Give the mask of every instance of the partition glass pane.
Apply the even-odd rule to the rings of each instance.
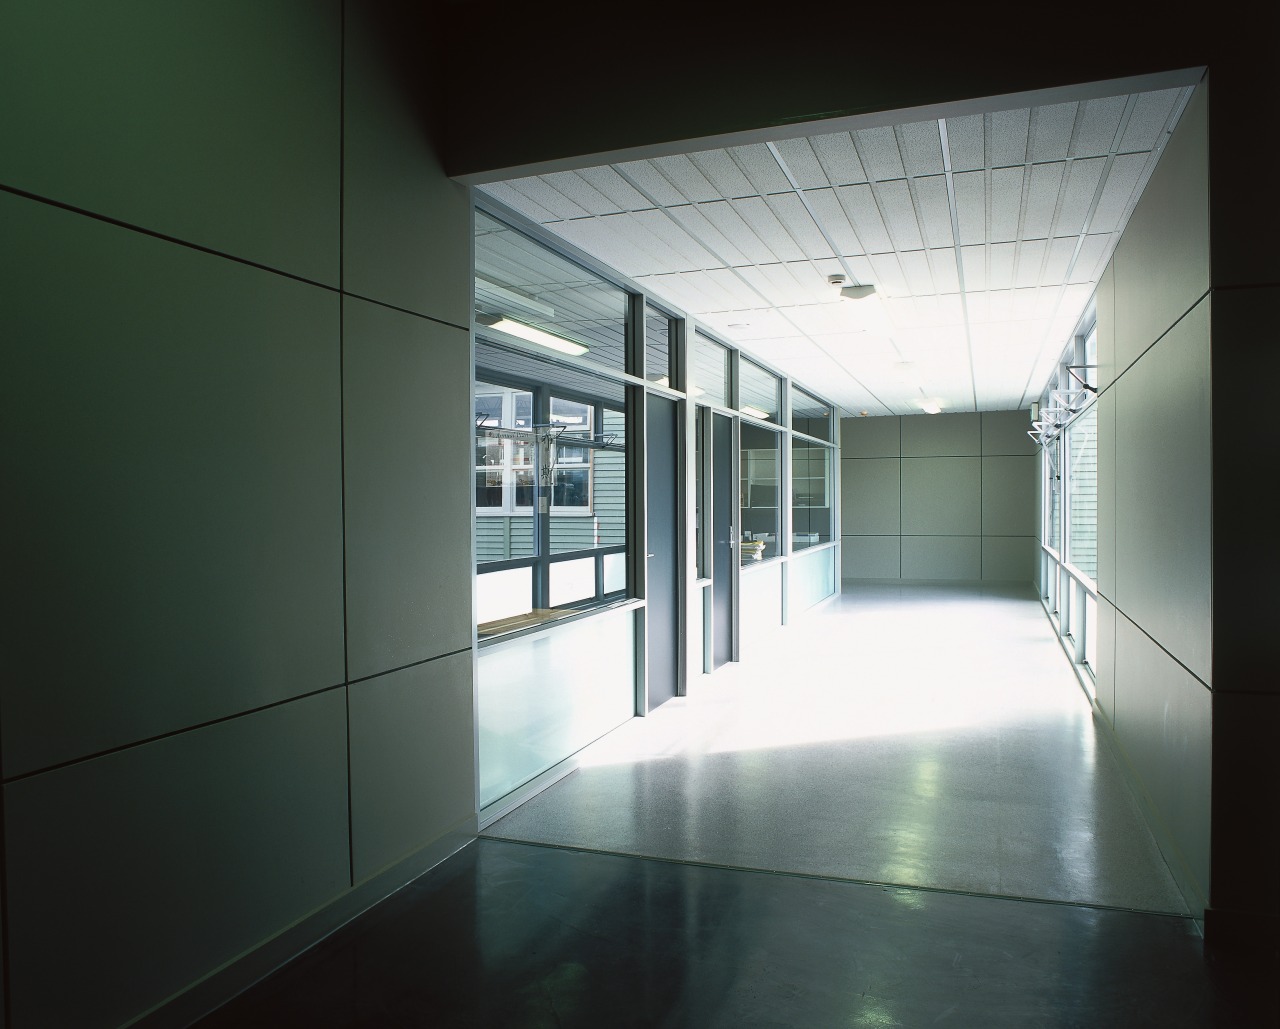
[[[780,382],[779,378],[761,367],[745,359],[739,359],[739,398],[738,409],[748,416],[777,423],[780,419]]]
[[[787,594],[789,614],[793,615],[804,611],[836,592],[836,548],[812,552],[796,558],[787,564],[788,584]]]
[[[475,215],[475,307],[477,324],[490,327],[530,348],[556,352],[563,357],[621,372],[626,370],[626,317],[629,299],[625,291],[553,252],[540,243],[478,210]]]
[[[793,387],[791,392],[792,398],[791,426],[794,430],[823,440],[832,441],[834,414],[832,407],[803,390]]]
[[[739,547],[742,564],[779,557],[780,503],[780,446],[781,436],[779,432],[743,422],[741,426],[740,499],[741,540]]]
[[[661,312],[650,309],[646,312],[645,327],[645,376],[647,380],[665,387],[676,387],[671,358],[672,352],[671,342],[672,338],[673,319]]]
[[[1066,428],[1066,443],[1069,460],[1067,483],[1069,492],[1068,513],[1068,561],[1092,580],[1097,580],[1097,406],[1091,406]]]
[[[729,349],[698,333],[694,337],[691,347],[690,391],[701,403],[728,407],[729,361]]]
[[[792,550],[799,550],[832,540],[832,448],[798,438],[792,438]]]

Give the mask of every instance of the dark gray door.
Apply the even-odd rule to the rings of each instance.
[[[676,401],[650,394],[646,399],[647,555],[647,573],[646,622],[648,638],[647,663],[647,709],[651,710],[678,694],[680,680],[678,568],[678,426]]]
[[[733,658],[733,580],[736,557],[736,510],[732,474],[732,422],[730,417],[714,413],[712,427],[712,488],[710,522],[713,543],[712,556],[712,667],[717,668]]]

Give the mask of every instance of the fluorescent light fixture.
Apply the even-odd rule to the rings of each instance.
[[[579,356],[588,352],[589,348],[582,344],[544,330],[502,316],[490,325],[493,328],[536,344],[568,355]]]
[[[741,413],[747,414],[758,419],[766,420],[770,417],[768,413],[755,407],[748,405],[742,405],[739,409]]]

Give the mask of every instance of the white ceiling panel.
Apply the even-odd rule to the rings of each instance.
[[[1119,96],[1085,101],[1069,154],[1073,158],[1087,158],[1107,155],[1116,141],[1116,135],[1127,101],[1126,97]]]
[[[988,204],[988,239],[992,242],[1014,241],[1018,238],[1022,201],[1024,174],[1024,167],[996,168],[990,172]]]
[[[651,203],[640,193],[612,166],[600,166],[580,170],[578,174],[615,205],[618,210],[627,211],[641,210],[652,207]]]
[[[906,179],[877,183],[873,188],[894,248],[899,251],[923,249],[924,244],[913,200]]]
[[[804,138],[782,140],[774,144],[782,161],[800,189],[822,189],[830,186],[830,181],[811,144],[811,140]]]
[[[834,186],[863,183],[867,181],[867,176],[848,132],[810,137],[809,141],[830,183]]]
[[[914,296],[926,296],[935,294],[935,287],[928,255],[924,250],[911,250],[898,253],[898,260],[906,280],[909,292]]]
[[[1041,269],[1048,247],[1047,241],[1042,239],[1025,240],[1017,244],[1017,252],[1014,282],[1015,287],[1033,287],[1041,282]]]
[[[592,212],[578,204],[553,187],[543,177],[533,176],[511,181],[511,185],[535,203],[554,214],[557,218],[571,219],[589,216]]]
[[[756,196],[730,201],[733,208],[765,244],[776,261],[792,261],[804,258],[806,254],[762,197]]]
[[[821,224],[843,256],[858,255],[865,253],[862,244],[833,189],[806,190],[805,196]]]
[[[878,127],[854,131],[853,136],[864,169],[872,180],[878,181],[902,178],[906,175],[896,136],[892,127]]]
[[[939,129],[937,120],[911,123],[897,127],[899,149],[902,156],[906,174],[913,177],[940,174],[944,171]]]
[[[1025,239],[1047,238],[1051,233],[1054,216],[1066,168],[1063,162],[1036,165],[1032,167],[1027,192],[1027,198],[1022,218],[1021,237]]]
[[[987,166],[993,168],[1026,163],[1030,109],[1020,109],[994,112],[986,116],[987,139],[986,144]]]
[[[1056,236],[1076,235],[1081,232],[1106,165],[1106,158],[1091,159],[1072,161],[1068,167],[1060,205],[1052,232]]]
[[[736,310],[751,309],[770,302],[765,299],[752,281],[747,276],[747,272],[755,270],[748,266],[738,269],[708,269],[706,273],[718,289],[731,298],[731,302],[715,309],[724,310]]]
[[[1181,94],[1179,88],[1143,93],[1138,95],[1121,140],[1119,148],[1120,152],[1151,151],[1160,140],[1166,125]]]
[[[960,252],[966,290],[971,293],[984,291],[988,288],[987,277],[987,248],[984,244],[979,245],[960,247]]]
[[[719,260],[699,243],[679,222],[674,220],[664,211],[646,210],[625,216],[638,223],[678,254],[684,263],[678,270],[703,269],[720,266]]]
[[[774,273],[781,265],[746,266],[736,271],[766,302],[780,309],[796,303],[794,278],[789,281],[779,281]]]
[[[1071,260],[1076,250],[1077,237],[1052,238],[1048,245],[1048,253],[1043,267],[1041,283],[1046,285],[1066,282]]]
[[[666,177],[687,200],[697,202],[705,202],[719,199],[723,196],[702,172],[692,159],[693,155],[674,155],[654,159],[651,163]]]
[[[852,185],[837,188],[837,195],[866,253],[885,253],[893,248],[870,185]]]
[[[986,196],[986,173],[981,170],[953,175],[960,244],[964,245],[985,243],[987,239]]]
[[[696,205],[686,204],[664,208],[666,212],[686,230],[703,248],[716,255],[720,264],[730,267],[751,263],[749,258],[724,235],[715,224],[707,218],[704,212],[706,205]]]
[[[483,187],[488,194],[531,220],[541,224],[558,220],[555,214],[534,202],[508,182],[498,182]]]
[[[716,202],[699,205],[699,210],[731,244],[736,249],[746,258],[745,263],[767,263],[778,259],[771,249],[755,234],[736,209],[731,201],[722,200]]]
[[[1109,258],[1114,242],[1114,237],[1109,234],[1086,235],[1082,240],[1076,260],[1068,281],[1073,283],[1096,282],[1102,273],[1104,260]]]
[[[687,199],[650,161],[636,161],[617,164],[614,168],[631,185],[654,202],[658,206],[669,206],[687,203]]]
[[[766,196],[765,201],[792,240],[797,244],[804,255],[812,259],[828,259],[836,256],[798,194],[792,192]]]
[[[992,243],[987,247],[988,267],[988,288],[996,290],[1012,288],[1014,268],[1016,256],[1016,243]]]
[[[927,246],[931,248],[954,246],[951,218],[950,205],[945,176],[938,175],[913,179],[910,184],[915,203],[917,218]]]
[[[945,119],[948,136],[948,149],[952,171],[958,172],[982,169],[986,166],[985,153],[985,124],[983,115],[972,115]]]
[[[756,193],[747,177],[729,153],[723,149],[690,154],[690,159],[702,174],[716,189],[720,196],[732,198],[750,196]]]
[[[625,260],[631,269],[628,274],[642,276],[672,270],[652,248],[640,242],[629,215],[613,215],[609,221],[588,218],[555,224],[557,234],[608,264],[616,267],[619,260]]]
[[[896,253],[889,252],[870,256],[873,281],[879,291],[890,297],[903,296],[910,292]]]
[[[945,294],[958,293],[960,289],[955,249],[950,248],[945,249],[932,249],[927,252],[934,284],[938,293]]]
[[[1037,107],[1033,110],[1030,128],[1030,161],[1035,162],[1062,161],[1067,157],[1079,104],[1074,102]]]
[[[766,144],[754,144],[745,146],[731,147],[728,152],[737,162],[751,183],[756,193],[763,195],[791,190],[792,186],[770,150]]]
[[[1113,161],[1089,226],[1090,232],[1113,232],[1120,228],[1149,157],[1147,153],[1118,155]]]
[[[572,171],[566,171],[547,174],[539,177],[550,187],[593,215],[601,215],[617,213],[623,209],[598,190],[579,173]]]

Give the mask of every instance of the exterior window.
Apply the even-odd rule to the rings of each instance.
[[[1097,580],[1097,407],[1090,407],[1070,424],[1066,430],[1066,446],[1069,462],[1067,481],[1068,497],[1068,521],[1067,560],[1092,580]]]

